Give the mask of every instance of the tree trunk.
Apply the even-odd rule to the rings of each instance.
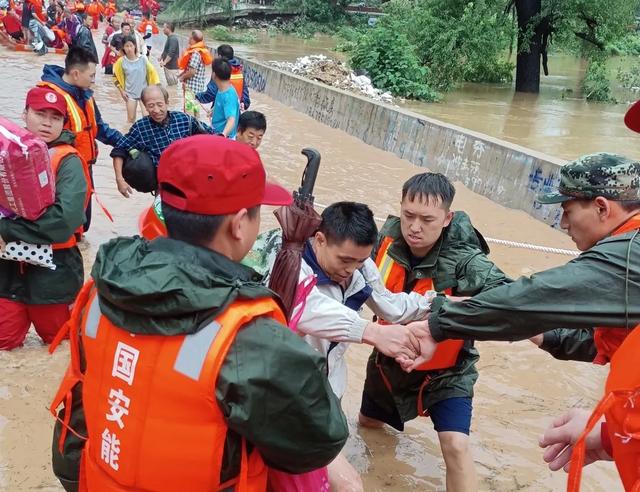
[[[539,26],[535,26],[531,36],[527,37],[527,32],[531,31],[529,24],[535,17],[541,13],[541,0],[516,0],[515,5],[517,14],[518,28],[518,49],[516,75],[516,92],[521,92],[538,93],[540,85],[540,63],[542,36]]]

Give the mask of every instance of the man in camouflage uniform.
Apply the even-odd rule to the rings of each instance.
[[[609,154],[593,154],[580,159],[572,166],[566,166],[566,175],[558,192],[542,197],[542,203],[561,203],[573,199],[589,199],[593,197],[592,183],[606,188],[611,199],[632,212],[640,213],[640,163],[628,160],[618,163],[616,157]],[[594,338],[594,331],[593,327],[578,329],[556,329],[530,338],[534,343],[558,359],[601,363],[608,362],[607,358],[598,357],[598,352]],[[605,161],[605,165],[600,164]]]
[[[409,179],[403,186],[400,217],[390,216],[381,230],[373,255],[387,288],[393,291],[419,292],[430,290],[461,296],[471,296],[509,281],[487,256],[489,249],[483,237],[473,226],[467,214],[449,210],[456,191],[445,175],[431,173],[422,173]],[[386,423],[399,430],[404,430],[404,423],[418,416],[430,416],[437,433],[446,466],[446,484],[449,492],[478,490],[475,467],[469,444],[473,389],[478,376],[475,366],[479,356],[471,341],[467,341],[457,355],[452,353],[452,364],[443,364],[406,374],[395,361],[374,349],[369,359],[359,419],[360,426],[379,427]]]
[[[538,201],[544,204],[561,204],[563,211],[561,224],[583,253],[565,265],[538,273],[481,293],[460,303],[436,298],[429,317],[427,334],[421,334],[421,356],[414,361],[396,359],[406,371],[411,371],[430,359],[439,342],[449,339],[514,341],[545,333],[540,346],[560,358],[586,360],[607,363],[633,328],[640,324],[640,189],[640,163],[616,154],[600,153],[582,157],[562,167],[559,191],[539,196]],[[571,456],[571,447],[585,426],[590,412],[574,409],[553,423],[540,441],[540,445],[547,448],[544,457],[553,471],[562,468]]]
[[[640,238],[633,224],[640,213],[640,163],[616,154],[600,153],[582,157],[562,167],[560,188],[557,192],[538,196],[538,202],[545,204],[561,203],[564,212],[560,223],[583,253],[565,265],[538,273],[529,278],[524,277],[507,285],[500,286],[462,302],[450,302],[438,299],[432,304],[432,314],[428,317],[430,335],[423,338],[422,356],[412,363],[403,363],[407,370],[429,359],[436,343],[448,339],[462,339],[516,341],[546,332],[544,346],[568,353],[577,349],[564,337],[568,335],[577,341],[584,341],[575,330],[590,330],[596,327],[635,327],[640,321]],[[616,233],[626,227],[633,227],[628,232]]]

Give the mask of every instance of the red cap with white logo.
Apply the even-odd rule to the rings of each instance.
[[[67,115],[67,106],[64,98],[51,89],[44,87],[36,87],[27,92],[26,103],[26,107],[31,108],[37,111],[41,110],[50,109],[54,110],[66,117]]]

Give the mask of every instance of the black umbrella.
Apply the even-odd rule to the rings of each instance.
[[[294,198],[292,205],[280,207],[274,212],[282,228],[283,234],[282,248],[278,253],[270,277],[269,288],[278,294],[282,300],[285,308],[285,314],[290,318],[298,283],[303,248],[306,240],[314,234],[321,222],[321,217],[313,208],[314,198],[312,194],[319,168],[321,157],[317,150],[310,148],[304,148],[301,153],[307,157],[307,161],[300,188],[293,194]]]

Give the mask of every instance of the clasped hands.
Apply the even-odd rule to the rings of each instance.
[[[380,325],[376,323],[370,323],[365,330],[362,340],[375,346],[379,352],[395,359],[405,372],[409,373],[430,360],[433,356],[437,347],[437,343],[430,334],[428,320],[410,322],[406,325]],[[447,300],[458,302],[467,299],[467,297],[457,297],[449,296]]]

